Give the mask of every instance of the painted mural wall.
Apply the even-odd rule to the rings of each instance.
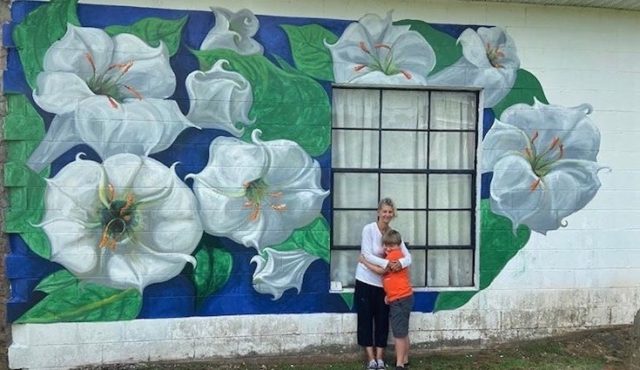
[[[420,20],[393,19],[393,14],[364,14],[358,21],[260,16],[248,9],[196,11],[81,5],[72,0],[46,2],[15,2],[12,8],[13,20],[4,35],[9,48],[9,67],[4,77],[8,106],[5,130],[9,154],[5,174],[10,199],[5,229],[10,234],[11,254],[5,257],[13,294],[7,308],[10,321],[18,323],[125,320],[147,318],[274,313],[351,312],[352,296],[329,293],[331,83],[483,87],[484,91],[480,233],[479,290],[486,288],[507,262],[526,244],[531,233],[562,232],[566,217],[583,208],[600,188],[598,154],[601,137],[588,104],[568,108],[548,101],[537,78],[522,67],[515,41],[499,26],[430,24]],[[415,310],[426,312],[460,307],[478,291],[461,292],[418,292]]]
[[[396,9],[358,2],[344,12],[325,0],[322,12],[307,4],[299,9],[280,4],[268,9],[262,4],[191,4],[124,2],[145,7],[56,1],[13,1],[10,21],[2,35],[8,53],[3,82],[9,110],[4,125],[7,156],[4,181],[9,196],[4,225],[11,251],[4,257],[12,294],[6,306],[8,319],[13,325],[12,368],[38,364],[59,343],[43,334],[61,327],[78,335],[64,342],[90,348],[102,339],[80,339],[116,325],[145,327],[143,337],[153,341],[160,326],[170,329],[156,340],[178,349],[150,354],[147,341],[139,348],[140,360],[193,357],[214,355],[209,348],[197,350],[199,340],[181,349],[174,333],[189,318],[190,339],[209,329],[225,343],[213,343],[220,354],[275,353],[310,345],[355,343],[352,293],[330,293],[332,213],[332,83],[390,86],[467,86],[483,88],[478,166],[478,239],[476,288],[416,292],[411,338],[418,342],[444,339],[511,338],[526,330],[549,334],[557,330],[630,322],[636,309],[640,274],[640,251],[637,246],[639,152],[633,149],[640,70],[631,62],[640,50],[626,39],[639,17],[606,11],[565,11],[539,7],[455,4],[431,1],[428,14],[410,9],[417,4],[393,3]],[[68,364],[131,360],[133,351],[108,353],[104,345],[95,351],[103,357],[79,356]],[[254,347],[227,349],[224,344],[235,335],[256,336]],[[67,323],[112,322],[87,331]],[[290,335],[296,342],[274,348],[265,345]],[[121,332],[112,341],[128,340]],[[264,340],[268,330],[278,336]],[[608,17],[617,22],[597,22]]]

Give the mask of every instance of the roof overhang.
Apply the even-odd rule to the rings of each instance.
[[[640,0],[465,0],[468,1],[474,1],[478,2],[482,1],[487,2],[521,3],[530,4],[547,5],[564,6],[587,7],[605,8],[614,9],[631,10],[640,11]]]

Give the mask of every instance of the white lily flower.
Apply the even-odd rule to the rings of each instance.
[[[176,175],[173,168],[168,168],[154,159],[128,154],[119,154],[106,159],[102,164],[78,158],[64,167],[55,177],[48,179],[45,195],[45,214],[40,225],[50,240],[52,261],[59,263],[80,279],[119,289],[135,288],[142,292],[147,285],[165,281],[179,274],[187,262],[195,264],[195,259],[190,255],[196,247],[202,235],[203,230],[197,211],[196,199],[190,190]]]
[[[481,27],[476,31],[469,28],[462,32],[457,41],[462,47],[463,56],[457,62],[432,76],[427,79],[428,85],[451,86],[472,86],[484,88],[484,106],[489,108],[494,106],[506,96],[514,85],[520,65],[514,40],[501,28],[497,27],[488,28]]]
[[[167,48],[162,44],[155,48],[150,47],[137,37],[129,34],[120,34],[112,37],[100,29],[74,26],[68,23],[66,33],[62,39],[53,43],[44,55],[43,70],[37,77],[37,87],[33,94],[34,101],[44,110],[56,114],[43,141],[29,159],[28,165],[38,172],[60,155],[77,144],[87,143],[103,158],[123,152],[145,155],[163,150],[169,147],[181,131],[192,125],[183,115],[175,101],[165,99],[173,94],[176,85],[175,76],[169,64]]]
[[[268,248],[263,251],[266,256],[256,255],[251,259],[251,263],[256,263],[256,269],[253,276],[253,285],[255,290],[262,294],[269,294],[273,295],[273,300],[278,300],[287,289],[294,288],[300,292],[306,270],[318,257],[310,254],[300,249],[288,251],[280,251]]]
[[[186,79],[186,85],[191,105],[187,118],[192,122],[202,128],[210,128],[223,130],[240,137],[245,129],[236,127],[237,123],[248,125],[254,122],[248,116],[253,100],[252,88],[249,82],[239,73],[225,70],[223,66],[229,62],[225,60],[218,60],[208,72],[196,71],[189,74]]]
[[[279,244],[287,239],[295,229],[307,225],[320,215],[323,200],[330,193],[321,188],[320,182],[321,172],[318,162],[314,160],[295,142],[287,140],[259,141],[260,130],[254,130],[252,134],[252,143],[247,143],[235,138],[225,137],[217,137],[211,144],[209,151],[209,162],[201,173],[186,175],[194,180],[193,189],[199,203],[199,210],[206,232],[213,235],[228,237],[238,243],[255,248],[260,252],[266,247]]]
[[[584,207],[595,195],[601,185],[597,174],[602,167],[596,163],[600,142],[600,133],[589,117],[592,107],[586,104],[571,108],[542,104],[536,100],[533,105],[517,104],[505,110],[498,121],[496,120],[483,141],[482,166],[483,171],[494,171],[490,189],[492,211],[512,220],[514,232],[521,223],[527,226],[532,230],[544,234],[548,231],[564,226],[563,219]]]
[[[253,39],[259,28],[259,21],[253,13],[247,9],[243,9],[235,13],[229,10],[218,7],[211,7],[215,17],[215,25],[209,32],[201,44],[200,50],[209,50],[221,48],[233,50],[242,55],[263,54],[263,46]]]
[[[392,24],[391,11],[384,18],[371,14],[364,15],[358,22],[350,24],[336,43],[332,45],[326,44],[332,54],[335,83],[372,83],[395,84],[425,84],[426,77],[435,65],[435,53],[427,41],[417,32],[410,30],[408,25],[396,26]]]

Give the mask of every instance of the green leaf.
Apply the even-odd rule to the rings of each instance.
[[[136,318],[140,311],[142,304],[142,295],[135,289],[120,290],[76,280],[65,286],[70,278],[61,272],[57,272],[44,279],[38,287],[51,292],[15,322],[19,324],[32,323],[69,322],[94,321],[113,321],[130,320]]]
[[[394,25],[409,25],[411,30],[418,32],[424,37],[434,50],[436,57],[436,64],[434,68],[429,74],[434,74],[451,65],[463,56],[461,45],[457,44],[457,40],[451,36],[443,32],[437,30],[424,21],[414,20],[401,20],[394,22]]]
[[[288,251],[301,249],[310,254],[318,257],[329,263],[330,254],[329,227],[328,222],[322,217],[318,217],[317,219],[302,228],[296,229],[288,239],[279,245],[269,247],[279,251]]]
[[[512,227],[512,223],[508,218],[491,213],[489,200],[484,199],[481,203],[481,207],[480,256],[479,266],[480,282],[480,290],[487,288],[504,267],[509,260],[516,255],[519,250],[526,244],[529,239],[531,232],[526,226],[520,226],[514,235]],[[443,292],[438,295],[434,311],[447,310],[458,308],[467,303],[478,291],[468,291],[466,292]]]
[[[168,20],[150,17],[142,19],[132,25],[127,26],[115,25],[105,28],[105,32],[112,36],[123,33],[132,34],[140,38],[152,47],[159,47],[161,40],[166,46],[170,56],[175,55],[179,48],[182,35],[182,30],[187,20],[187,15],[180,19],[174,20]]]
[[[351,310],[353,309],[354,301],[354,293],[348,292],[350,293],[342,293],[340,294],[342,298],[347,305],[350,311]]]
[[[250,115],[257,122],[250,127],[261,129],[263,133],[262,140],[286,139],[297,142],[312,156],[322,155],[330,146],[331,112],[328,95],[319,83],[308,77],[284,71],[278,68],[270,61],[261,55],[242,56],[233,51],[224,49],[193,51],[200,62],[201,70],[208,70],[218,60],[223,59],[229,61],[230,69],[239,72],[250,82],[253,90],[253,104]],[[246,141],[250,141],[252,130],[246,129],[242,139]]]
[[[70,286],[78,283],[78,279],[74,276],[67,270],[60,270],[46,277],[36,286],[35,290],[41,291],[45,293],[50,294],[56,291]]]
[[[196,288],[198,305],[203,299],[219,290],[228,280],[232,271],[233,259],[231,254],[225,250],[220,248],[215,248],[203,239],[195,256],[197,263],[192,277]]]
[[[14,28],[12,36],[18,50],[27,82],[32,89],[35,89],[37,76],[43,69],[43,62],[45,53],[50,46],[65,35],[67,28],[67,22],[79,27],[80,24],[76,14],[76,10],[77,0],[53,0],[40,6],[27,15],[23,22],[18,25]]]
[[[496,105],[492,109],[497,120],[505,109],[515,104],[522,103],[529,105],[533,105],[535,98],[542,103],[548,104],[548,101],[544,93],[542,86],[535,76],[529,72],[523,69],[519,69],[517,72],[516,80],[513,87],[507,95]]]
[[[273,58],[275,59],[278,64],[280,68],[287,72],[294,74],[301,74],[302,72],[296,69],[287,62],[286,60],[279,56],[275,54],[272,54]]]
[[[41,228],[32,226],[40,222],[44,211],[44,195],[46,184],[44,180],[49,174],[48,168],[37,174],[30,169],[25,164],[31,154],[40,143],[45,133],[44,124],[42,119],[24,95],[16,94],[7,94],[7,114],[4,124],[4,135],[6,140],[7,156],[4,174],[4,180],[8,193],[8,208],[5,213],[4,232],[18,233],[33,252],[44,258],[50,258],[50,245],[48,239]]]
[[[298,69],[317,79],[330,81],[334,81],[332,57],[329,50],[324,43],[334,44],[339,38],[330,31],[319,25],[313,24],[303,26],[281,25],[288,37],[291,47],[293,59]]]

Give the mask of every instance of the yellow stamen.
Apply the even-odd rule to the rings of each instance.
[[[115,199],[115,189],[112,184],[108,184],[107,186],[108,194],[108,201],[111,202]]]
[[[140,100],[144,99],[143,98],[143,97],[138,91],[131,87],[127,85],[122,85],[137,98]]]
[[[120,216],[123,216],[126,211],[132,206],[135,200],[134,196],[131,193],[127,195],[127,196],[125,205],[120,209]]]
[[[249,216],[249,220],[252,221],[256,221],[258,218],[260,213],[260,209],[259,205],[254,205],[251,213]]]
[[[531,139],[531,143],[534,143],[537,138],[538,138],[539,134],[540,133],[536,130],[533,134],[532,138]]]
[[[391,47],[389,45],[380,43],[381,44],[377,44],[373,47],[378,48],[384,48],[390,50],[391,50]]]
[[[535,181],[534,180],[530,186],[530,191],[532,192],[536,190],[536,189],[539,185],[541,181],[540,177],[539,179],[538,177]]]
[[[89,53],[85,53],[85,58],[87,59],[91,66],[93,71],[94,76],[96,72],[95,62],[91,54]]]
[[[107,96],[108,100],[109,101],[112,108],[116,109],[118,108],[118,104],[116,100],[113,98],[109,96],[108,97]]]
[[[271,205],[271,207],[273,210],[281,212],[287,210],[287,208],[286,204],[279,204],[275,205]]]
[[[354,69],[357,73],[358,72],[366,67],[366,65],[358,65],[354,67]]]

